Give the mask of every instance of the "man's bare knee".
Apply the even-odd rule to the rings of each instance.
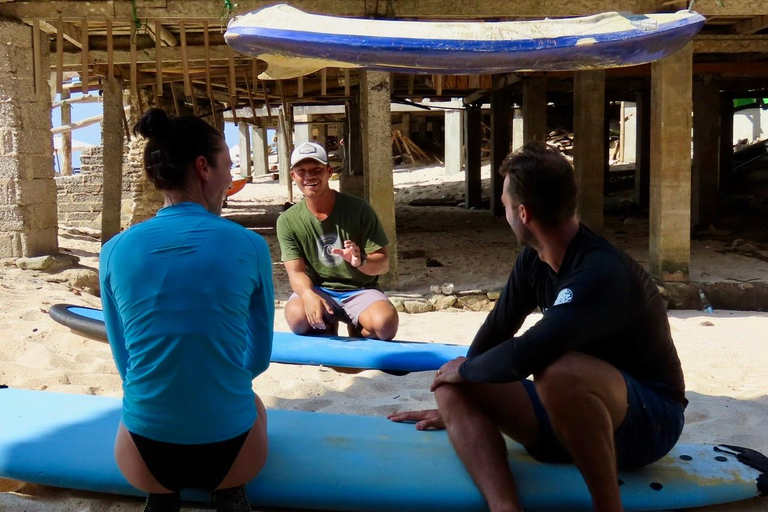
[[[546,407],[556,401],[570,399],[575,394],[586,391],[584,385],[586,381],[583,374],[580,370],[578,362],[578,356],[574,358],[571,354],[565,354],[533,377],[537,393]]]
[[[299,299],[293,299],[288,302],[285,307],[285,318],[291,331],[296,334],[306,334],[312,330],[305,314],[302,301]]]

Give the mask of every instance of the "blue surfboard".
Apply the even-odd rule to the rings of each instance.
[[[271,362],[291,364],[320,365],[362,369],[376,369],[397,372],[430,371],[438,369],[446,362],[466,354],[468,347],[459,345],[397,341],[384,341],[372,339],[334,336],[304,336],[283,332],[274,332]],[[65,304],[58,304],[50,307],[49,314],[54,320],[74,330],[103,341],[107,340],[103,311],[99,309],[89,308]]]
[[[444,431],[417,431],[412,425],[392,423],[385,418],[273,410],[268,412],[269,456],[264,470],[246,487],[254,507],[352,511],[409,511],[486,512],[485,502],[456,456]],[[120,398],[9,389],[0,389],[0,477],[73,489],[128,495],[142,495],[125,481],[113,460],[113,444],[120,417]],[[756,469],[740,461],[743,449],[723,446],[680,444],[670,454],[652,465],[636,471],[620,473],[622,498],[626,512],[677,509],[743,500],[768,492],[767,461],[762,456],[763,469]],[[519,444],[507,441],[508,456],[524,507],[530,512],[576,512],[592,510],[590,496],[576,467],[570,464],[545,464],[534,461]],[[184,499],[206,501],[209,496],[197,490],[183,493]],[[751,464],[759,466],[760,455],[753,455]]]

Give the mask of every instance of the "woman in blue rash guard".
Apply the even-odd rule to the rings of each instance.
[[[271,260],[267,242],[260,236],[220,216],[223,201],[231,181],[229,153],[222,134],[197,117],[169,118],[163,110],[149,109],[133,130],[148,139],[143,161],[148,177],[165,196],[165,205],[153,218],[132,227],[104,244],[100,258],[100,275],[103,306],[109,342],[123,385],[122,421],[116,437],[115,456],[120,470],[131,484],[149,494],[144,512],[180,511],[180,489],[188,488],[211,490],[218,512],[243,512],[250,509],[244,487],[263,468],[267,456],[266,409],[252,389],[252,380],[268,367],[271,353],[274,310]]]

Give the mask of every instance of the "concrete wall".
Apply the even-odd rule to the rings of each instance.
[[[747,139],[747,144],[759,139],[763,139],[768,138],[768,112],[757,108],[750,109],[742,110],[734,114],[733,131],[733,142],[734,146],[740,139]]]

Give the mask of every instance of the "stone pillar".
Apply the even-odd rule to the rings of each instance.
[[[131,209],[129,217],[129,224],[133,225],[153,217],[164,204],[164,194],[156,189],[154,185],[147,177],[143,162],[144,149],[147,141],[140,136],[134,136],[131,132],[131,138],[128,144],[128,164],[124,166],[123,171],[124,180],[129,181],[132,200]],[[146,89],[139,89],[138,93],[142,99],[130,94],[128,101],[130,107],[127,117],[130,131],[144,114],[142,107],[150,104],[150,95]],[[168,115],[172,117],[176,115],[172,110]]]
[[[269,173],[269,163],[268,159],[269,153],[267,129],[263,119],[257,119],[257,125],[253,126],[251,132],[253,165],[252,172],[253,178]]]
[[[523,136],[524,142],[534,140],[546,141],[547,131],[547,99],[546,97],[547,87],[545,78],[527,78],[523,80],[523,103],[522,107],[523,125]]]
[[[682,50],[652,64],[651,112],[650,213],[649,259],[652,276],[667,281],[683,281],[688,279],[690,260],[690,206],[691,184],[691,119],[692,97],[692,43],[688,43]]]
[[[124,138],[122,88],[122,81],[114,77],[111,81],[107,78],[104,83],[103,94],[103,116],[102,131],[103,153],[103,184],[102,201],[101,240],[103,244],[120,232],[121,224],[122,176]]]
[[[730,94],[724,92],[721,96],[720,103],[720,131],[719,172],[719,190],[729,189],[732,178],[733,154],[733,120],[734,112],[733,99]]]
[[[490,205],[492,216],[504,216],[504,207],[501,199],[504,177],[498,173],[502,163],[509,153],[511,138],[510,130],[511,108],[512,104],[509,92],[505,90],[497,90],[492,93],[490,98],[491,110],[491,190]]]
[[[477,104],[468,105],[464,116],[465,122],[466,154],[467,157],[465,181],[465,206],[469,209],[476,209],[481,207],[482,197],[481,163],[482,131],[482,113],[481,106]]]
[[[57,193],[54,179],[51,125],[51,98],[48,80],[49,60],[48,38],[43,33],[34,33],[32,28],[20,22],[0,18],[0,257],[27,257],[58,253],[57,236]],[[44,70],[44,80],[39,72],[36,78],[35,69]],[[41,60],[35,63],[35,47],[39,49],[36,57]]]
[[[340,190],[345,193],[361,197],[365,197],[365,186],[363,180],[363,170],[364,166],[363,157],[361,114],[360,101],[346,101],[346,114],[348,122],[347,131],[345,132],[344,145],[345,156],[348,164],[348,168],[347,172],[343,173],[340,178]]]
[[[361,126],[362,124],[365,194],[367,199],[377,214],[390,242],[388,247],[390,263],[390,270],[386,275],[381,277],[382,286],[391,289],[396,289],[398,285],[398,248],[396,232],[392,160],[390,91],[390,74],[382,72],[362,71],[360,84]]]
[[[239,136],[239,144],[240,176],[242,178],[247,178],[251,173],[252,166],[251,165],[251,161],[250,126],[242,121],[238,124]]]
[[[524,136],[523,119],[522,109],[517,107],[513,108],[512,131],[512,151],[517,151],[522,148],[525,142]]]
[[[638,205],[641,211],[643,211],[649,208],[650,166],[650,158],[651,116],[651,101],[649,88],[644,90],[636,94],[636,110],[637,114],[636,135],[635,170],[635,182],[634,193],[635,201]]]
[[[706,229],[715,222],[718,208],[718,187],[720,138],[719,133],[720,101],[719,84],[713,76],[702,76],[693,82],[693,157],[691,203],[692,224]]]
[[[401,124],[402,126],[401,133],[405,136],[410,138],[410,134],[411,132],[410,127],[411,119],[411,115],[407,113],[402,113],[402,119]]]
[[[71,132],[68,131],[61,134],[61,150],[59,155],[60,161],[60,171],[63,176],[68,176],[72,175],[72,139]],[[64,100],[70,99],[70,93],[69,89],[63,89],[60,96],[61,104],[60,108],[61,126],[71,124],[71,105]]]
[[[463,124],[463,110],[445,110],[445,136],[444,140],[445,148],[445,175],[455,175],[462,171],[464,163]]]
[[[574,144],[573,161],[578,190],[577,209],[581,222],[599,235],[603,230],[603,175],[606,138],[604,130],[605,78],[605,70],[574,71]]]

